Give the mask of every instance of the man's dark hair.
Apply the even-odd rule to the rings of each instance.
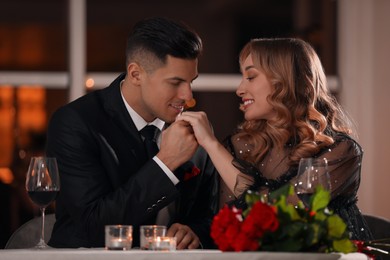
[[[202,51],[202,42],[199,36],[195,32],[185,25],[181,23],[175,22],[166,18],[156,17],[158,18],[149,18],[136,23],[131,33],[128,38],[126,52],[126,61],[127,65],[131,62],[138,62],[142,63],[141,58],[145,63],[145,59],[157,58],[162,64],[166,64],[167,55],[170,55],[176,58],[191,59],[196,59]]]

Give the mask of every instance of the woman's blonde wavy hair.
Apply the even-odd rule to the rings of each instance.
[[[335,99],[329,92],[324,71],[318,56],[312,47],[303,40],[290,38],[278,38],[276,39],[254,39],[245,45],[240,54],[239,60],[241,65],[251,53],[254,66],[264,72],[273,87],[273,93],[266,99],[276,112],[276,118],[269,120],[258,120],[244,121],[239,127],[237,137],[244,138],[255,147],[245,159],[253,163],[260,162],[271,148],[276,147],[281,148],[289,142],[293,142],[293,148],[289,156],[290,165],[298,164],[300,158],[313,156],[322,148],[335,143],[330,132],[339,132],[352,135],[352,124]]]

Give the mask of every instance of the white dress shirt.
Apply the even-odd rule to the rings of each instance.
[[[126,101],[122,93],[121,94],[122,98],[127,109],[138,131],[142,129],[147,125],[153,125],[157,127],[160,131],[156,141],[159,148],[160,148],[161,138],[161,132],[165,126],[165,122],[157,118],[152,122],[148,123],[133,109],[131,107]],[[173,183],[175,185],[179,183],[179,180],[167,166],[156,156],[154,156],[153,159],[160,167],[165,173],[168,177]]]
[[[121,92],[122,99],[138,131],[142,129],[147,125],[153,125],[157,127],[160,131],[156,141],[159,148],[160,148],[161,138],[161,132],[164,128],[165,122],[157,118],[152,122],[148,123],[133,109],[131,107],[127,102]],[[174,215],[175,208],[174,206],[175,202],[172,203],[165,207],[160,210],[157,215],[156,224],[163,225],[167,226],[170,220],[170,216]],[[157,163],[174,185],[178,184],[179,180],[167,166],[155,155],[152,159]],[[122,86],[122,81],[121,84]]]

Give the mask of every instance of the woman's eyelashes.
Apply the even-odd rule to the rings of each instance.
[[[245,78],[249,81],[251,81],[257,76],[253,75],[249,75]]]

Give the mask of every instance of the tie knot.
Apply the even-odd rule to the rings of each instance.
[[[153,125],[148,125],[141,129],[140,132],[141,134],[145,139],[150,140],[156,141],[156,139],[159,129]]]

